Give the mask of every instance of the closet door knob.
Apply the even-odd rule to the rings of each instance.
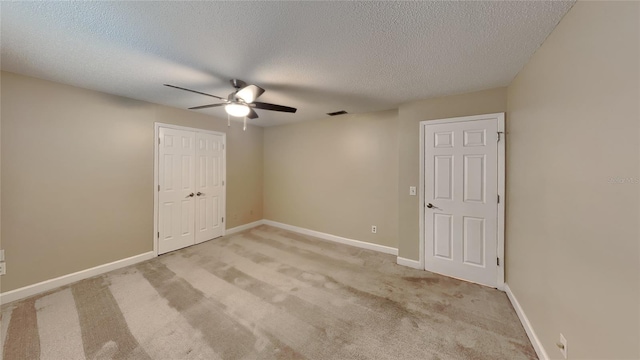
[[[190,194],[185,197],[187,198],[195,196],[194,195],[194,193],[190,193]]]
[[[195,195],[200,196],[205,194],[201,192],[197,192],[197,194]]]

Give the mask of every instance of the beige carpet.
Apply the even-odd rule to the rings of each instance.
[[[185,249],[44,294],[3,306],[1,322],[3,355],[6,360],[23,359],[384,359],[536,359],[535,353],[505,294],[497,290],[395,265],[396,257],[324,241],[267,226],[260,227]]]

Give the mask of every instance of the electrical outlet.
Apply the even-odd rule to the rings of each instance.
[[[564,359],[568,359],[567,350],[567,341],[565,337],[564,337],[562,333],[560,333],[560,342],[556,345],[558,345],[559,349],[562,354],[564,358]]]
[[[0,275],[5,275],[6,273],[6,262],[0,262]]]
[[[415,196],[416,194],[416,187],[414,186],[410,186],[410,190],[409,193],[411,196]]]
[[[373,233],[377,233],[377,228],[374,224],[371,228],[371,232]]]

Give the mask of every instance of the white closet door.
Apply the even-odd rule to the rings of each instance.
[[[195,244],[194,224],[195,220],[195,159],[195,132],[166,128],[159,128],[160,137],[159,152],[159,207],[158,211],[159,219],[159,226],[158,253],[161,254]]]
[[[196,133],[196,201],[195,242],[200,243],[223,235],[224,225],[223,221],[224,213],[224,196],[225,192],[224,175],[224,135],[205,133]]]

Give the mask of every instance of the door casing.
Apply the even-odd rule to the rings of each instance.
[[[163,127],[172,129],[190,131],[221,135],[223,138],[224,149],[222,158],[223,162],[223,170],[222,179],[224,182],[224,190],[222,196],[222,203],[223,213],[226,213],[226,142],[226,133],[202,129],[163,123],[155,122],[154,127],[154,185],[153,189],[154,197],[154,204],[153,247],[153,252],[155,256],[158,256],[158,245],[159,217],[159,196],[158,192],[159,180],[159,145],[158,140],[160,135],[159,128]],[[223,223],[222,236],[226,235],[226,221]]]
[[[425,256],[425,193],[424,189],[425,183],[425,170],[424,166],[425,158],[425,129],[428,124],[440,124],[495,119],[497,122],[497,128],[500,135],[500,140],[498,143],[498,158],[497,162],[498,170],[498,187],[497,192],[500,198],[497,210],[497,256],[500,262],[497,269],[497,279],[496,283],[498,289],[504,290],[504,269],[505,265],[504,256],[504,244],[505,196],[505,145],[506,141],[505,132],[505,113],[494,113],[489,114],[421,121],[420,123],[419,160],[419,226],[419,260],[421,269],[426,269]]]

